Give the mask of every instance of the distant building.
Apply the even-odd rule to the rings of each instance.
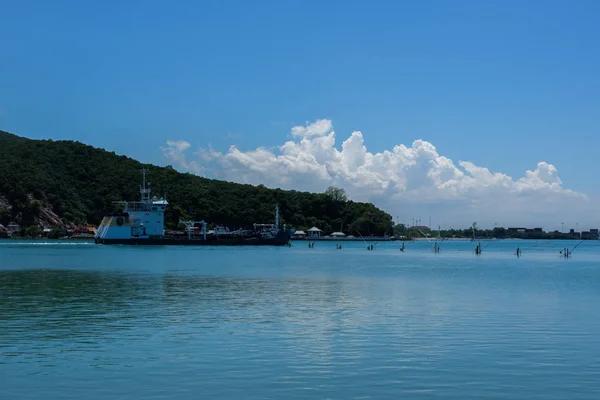
[[[506,229],[508,230],[506,231],[511,232],[524,233],[528,230],[526,228],[518,227],[510,227]]]
[[[306,237],[306,233],[304,231],[300,230],[296,230],[292,236],[292,238],[297,239],[304,239]]]
[[[77,237],[82,238],[89,237],[93,237],[96,232],[96,227],[88,226],[81,226],[74,228],[71,233],[72,233],[72,237]],[[218,226],[217,229],[219,228]]]
[[[588,231],[582,231],[581,234],[581,238],[592,239],[597,239],[600,237],[598,236],[599,230],[597,229],[591,229]]]
[[[9,224],[6,228],[9,233],[11,233],[20,231],[20,225],[16,224],[12,223],[14,224]]]
[[[526,229],[526,232],[530,233],[537,232],[543,232],[543,229],[541,228],[533,228],[529,229]]]
[[[579,232],[575,232],[575,230],[570,228],[569,233],[572,237],[580,237],[580,233]]]

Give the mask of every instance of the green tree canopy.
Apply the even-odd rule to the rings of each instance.
[[[344,189],[331,186],[325,191],[325,195],[330,199],[335,202],[346,202],[348,199],[347,195]]]

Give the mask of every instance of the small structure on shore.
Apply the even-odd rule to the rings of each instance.
[[[317,239],[321,237],[322,230],[316,227],[313,227],[308,230],[308,238],[311,239]]]
[[[12,223],[8,225],[7,224],[6,228],[10,235],[11,234],[20,231],[21,228],[20,225],[19,225],[15,223]]]
[[[292,238],[293,239],[304,239],[306,238],[306,234],[304,231],[300,230],[297,230],[293,233]]]

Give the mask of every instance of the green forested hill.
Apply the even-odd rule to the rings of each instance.
[[[31,140],[0,131],[0,223],[6,224],[10,221],[16,221],[24,227],[32,225],[83,224],[98,224],[105,212],[113,210],[113,201],[138,199],[142,167],[149,169],[148,178],[156,195],[166,195],[170,203],[167,218],[167,225],[174,228],[180,217],[235,227],[248,226],[255,222],[273,222],[275,203],[280,205],[281,222],[298,229],[304,229],[316,226],[328,232],[340,230],[342,223],[344,232],[380,235],[392,231],[392,217],[371,204],[350,201],[325,193],[320,194],[272,189],[203,178],[187,173],[179,173],[172,168],[144,165],[133,159],[72,141]]]

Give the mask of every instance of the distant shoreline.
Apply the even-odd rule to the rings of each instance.
[[[424,238],[398,239],[387,237],[373,237],[353,238],[343,237],[339,238],[331,237],[323,237],[319,238],[292,238],[290,242],[380,242],[391,242],[436,241],[440,240],[436,238]],[[442,238],[442,241],[463,242],[480,242],[503,241],[571,241],[575,240],[596,241],[600,239],[594,238],[546,238],[542,239],[532,238],[477,238],[474,240],[471,238]],[[55,242],[67,241],[80,242],[78,241],[90,242],[94,243],[94,238],[78,237],[68,237],[56,238],[40,237],[36,238],[26,237],[0,237],[0,243],[20,240],[35,241],[57,241]]]
[[[523,241],[528,240],[543,241],[580,240],[590,240],[588,241],[600,240],[597,238],[585,238],[567,237],[565,238],[478,238],[474,239],[470,238],[442,238],[443,241]],[[433,237],[428,239],[426,238],[399,239],[395,239],[392,241],[435,241],[440,239]]]
[[[308,241],[306,242],[315,241],[350,241],[354,242],[369,241],[394,242],[426,241],[438,241],[438,237],[425,238],[421,237],[417,238],[404,239],[400,239],[389,237],[358,237],[360,238],[352,237],[353,238],[345,237],[322,237],[318,238],[292,238],[291,241]],[[470,238],[442,238],[441,241],[523,241],[527,240],[546,241],[577,240],[599,240],[596,238],[581,238],[571,237],[569,238],[478,238],[474,239]]]

